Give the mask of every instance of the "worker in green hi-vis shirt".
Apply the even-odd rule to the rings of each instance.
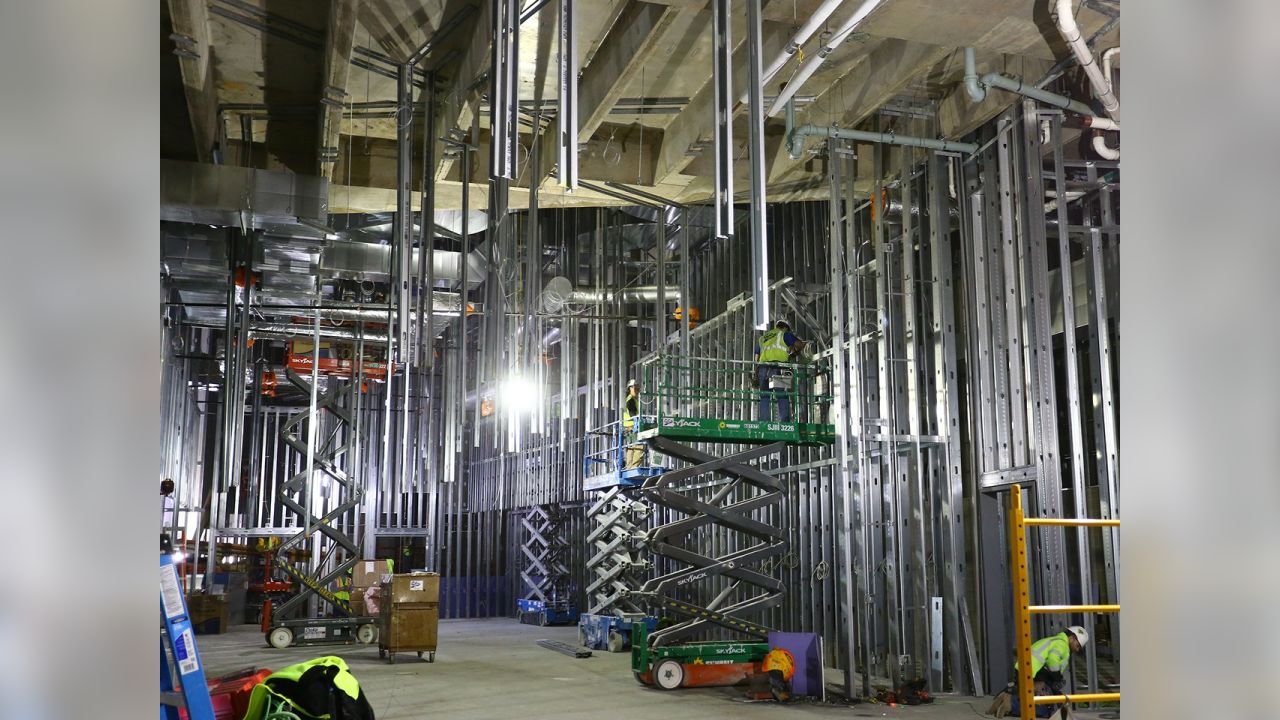
[[[1032,677],[1036,685],[1041,685],[1047,692],[1038,690],[1033,694],[1061,694],[1065,684],[1064,671],[1068,668],[1071,653],[1079,653],[1087,643],[1089,638],[1086,630],[1080,626],[1071,626],[1056,634],[1036,641],[1031,648]],[[999,718],[1007,714],[1019,715],[1020,709],[1015,680],[1006,689],[996,696],[988,712]],[[1036,717],[1051,717],[1055,707],[1050,705],[1036,706]],[[1016,678],[1018,666],[1016,661],[1014,667]]]

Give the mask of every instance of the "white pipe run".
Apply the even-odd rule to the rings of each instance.
[[[790,59],[845,0],[825,0],[822,5],[818,7],[804,24],[795,33],[788,44],[774,59],[766,68],[762,76],[762,85],[769,82],[786,64]],[[739,99],[739,103],[744,104],[748,103],[748,95],[745,91]]]
[[[1102,104],[1105,112],[1114,120],[1119,121],[1119,103],[1113,92],[1109,78],[1104,76],[1102,69],[1096,64],[1075,20],[1073,9],[1073,0],[1053,0],[1056,5],[1056,19],[1057,27],[1088,77],[1094,92]]]
[[[881,4],[884,0],[866,0],[820,49],[816,56],[810,61],[801,65],[794,77],[786,85],[766,114],[769,118],[775,116],[812,76],[831,52],[848,38],[858,24]]]
[[[1104,135],[1100,132],[1093,137],[1092,144],[1094,151],[1100,156],[1108,160],[1118,160],[1120,156],[1119,149],[1106,146]],[[1110,88],[1114,91],[1115,86],[1112,71],[1112,58],[1120,53],[1120,46],[1105,50],[1102,55],[1102,63],[1103,73]],[[1102,130],[1119,130],[1119,124],[1111,120],[1100,118],[1093,118],[1090,126]]]

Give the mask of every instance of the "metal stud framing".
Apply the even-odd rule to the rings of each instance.
[[[523,538],[542,513],[561,513],[565,568],[579,607],[596,613],[630,609],[624,590],[698,569],[701,562],[758,552],[747,528],[776,528],[753,571],[771,580],[751,624],[821,633],[829,664],[841,667],[849,694],[863,695],[879,682],[926,676],[932,690],[979,694],[1008,680],[1011,617],[1003,498],[1011,484],[1023,485],[1037,515],[1118,518],[1117,296],[1119,171],[1115,163],[1071,159],[1060,112],[1021,102],[978,132],[973,156],[828,141],[829,202],[768,205],[762,214],[733,214],[729,116],[717,114],[718,203],[689,207],[638,196],[634,208],[509,210],[498,171],[485,239],[464,224],[458,240],[463,252],[481,249],[489,265],[480,278],[466,262],[458,287],[464,312],[446,319],[392,324],[393,353],[421,371],[361,387],[361,378],[316,382],[316,408],[245,402],[245,386],[209,387],[194,356],[218,357],[218,338],[232,338],[222,358],[232,379],[257,366],[244,341],[253,291],[230,288],[219,328],[167,328],[161,471],[178,481],[178,532],[194,540],[303,533],[356,497],[332,522],[367,556],[378,536],[408,537],[427,546],[427,567],[441,572],[443,617],[510,616],[522,591]],[[587,429],[614,420],[630,368],[647,352],[679,352],[688,357],[751,359],[760,312],[787,319],[833,368],[831,417],[840,431],[835,447],[785,448],[747,465],[772,499],[756,507],[754,490],[731,478],[687,478],[686,491],[641,517],[621,492],[583,493],[581,471]],[[1108,532],[1040,530],[1030,533],[1036,563],[1031,591],[1037,603],[1118,602],[1118,539]],[[553,275],[586,292],[677,282],[679,299],[605,303],[547,312],[540,291]],[[1108,690],[1119,648],[1117,619],[1099,619],[1075,689]],[[729,574],[716,574],[678,602],[723,608],[750,601]],[[635,532],[672,527],[688,531],[679,543],[660,532],[652,538],[677,548],[645,567],[617,541]],[[498,388],[516,370],[540,388],[546,402],[530,415],[506,413]],[[345,479],[342,492],[283,503],[309,465]],[[279,434],[294,414],[325,416],[329,407],[346,412],[350,422],[316,421],[314,439],[288,443]],[[733,526],[688,523],[678,503],[702,508],[747,507]],[[754,226],[774,240],[765,248],[769,308],[757,308]],[[434,315],[398,283],[383,307],[391,317]],[[412,269],[406,254],[394,269],[411,290],[436,283],[429,258]],[[453,137],[464,187],[469,187],[479,131],[475,122],[463,142]],[[247,238],[229,244],[227,269],[252,270]],[[728,2],[712,7],[718,49],[728,48]],[[695,445],[695,453],[739,456],[747,447]],[[728,64],[716,53],[716,91],[729,87]],[[690,639],[724,632],[713,623],[683,628]],[[210,493],[209,526],[201,527],[195,507]],[[345,452],[328,458],[322,449],[330,434]],[[396,237],[403,248],[414,241],[403,224]],[[464,311],[475,300],[484,300],[482,315]],[[436,244],[425,227],[418,246]],[[703,400],[706,415],[726,410]]]

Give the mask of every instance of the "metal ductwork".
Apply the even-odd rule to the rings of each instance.
[[[251,337],[270,338],[290,340],[309,340],[315,337],[314,327],[309,324],[254,322],[250,324],[249,333]],[[385,332],[358,331],[354,329],[328,326],[322,324],[319,329],[320,340],[336,340],[353,341],[362,340],[367,344],[387,345],[387,336]]]
[[[387,322],[389,311],[384,307],[345,307],[341,306],[313,308],[254,306],[254,311],[264,315],[280,315],[313,317],[317,312],[323,320],[358,322]],[[434,291],[433,316],[455,317],[459,314],[461,303],[460,295],[456,293]],[[393,307],[389,314],[394,318],[399,312]],[[417,321],[417,313],[410,313],[411,320]],[[470,305],[473,313],[476,307],[474,303]]]
[[[319,269],[321,275],[345,279],[390,282],[391,246],[343,240],[328,240],[320,254]],[[458,283],[462,276],[462,253],[455,251],[435,250],[433,260],[435,280]],[[467,255],[468,286],[474,287],[484,280],[488,271],[482,248]],[[414,249],[409,266],[416,269],[418,264],[419,249]]]
[[[321,178],[235,166],[160,160],[161,220],[262,229],[305,237],[323,238],[326,233],[322,229],[328,215],[328,182]]]
[[[541,296],[541,306],[546,313],[557,313],[568,305],[600,305],[614,302],[631,303],[657,303],[659,299],[659,292],[656,286],[629,287],[616,290],[575,290],[569,280],[561,276],[557,276],[546,283]],[[665,288],[664,298],[665,302],[679,302],[679,287],[673,285]]]

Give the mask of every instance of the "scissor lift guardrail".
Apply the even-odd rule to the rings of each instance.
[[[643,413],[654,419],[637,434],[639,438],[667,437],[693,441],[746,443],[782,442],[805,445],[834,443],[835,429],[828,421],[832,395],[818,391],[827,384],[830,374],[828,366],[809,363],[771,363],[765,364],[789,378],[789,386],[781,388],[755,387],[762,364],[749,361],[661,355],[641,363],[639,369]],[[761,418],[761,405],[771,414]],[[790,417],[782,416],[784,403]]]
[[[1090,693],[1071,695],[1035,695],[1031,658],[1031,630],[1030,615],[1035,614],[1105,613],[1119,613],[1119,604],[1053,605],[1030,605],[1026,533],[1026,526],[1099,527],[1119,527],[1120,520],[1089,519],[1027,518],[1023,509],[1021,486],[1013,485],[1010,496],[1010,542],[1015,598],[1014,604],[1017,639],[1018,672],[1017,683],[1021,720],[1033,720],[1036,705],[1082,702],[1119,702],[1121,693]]]

